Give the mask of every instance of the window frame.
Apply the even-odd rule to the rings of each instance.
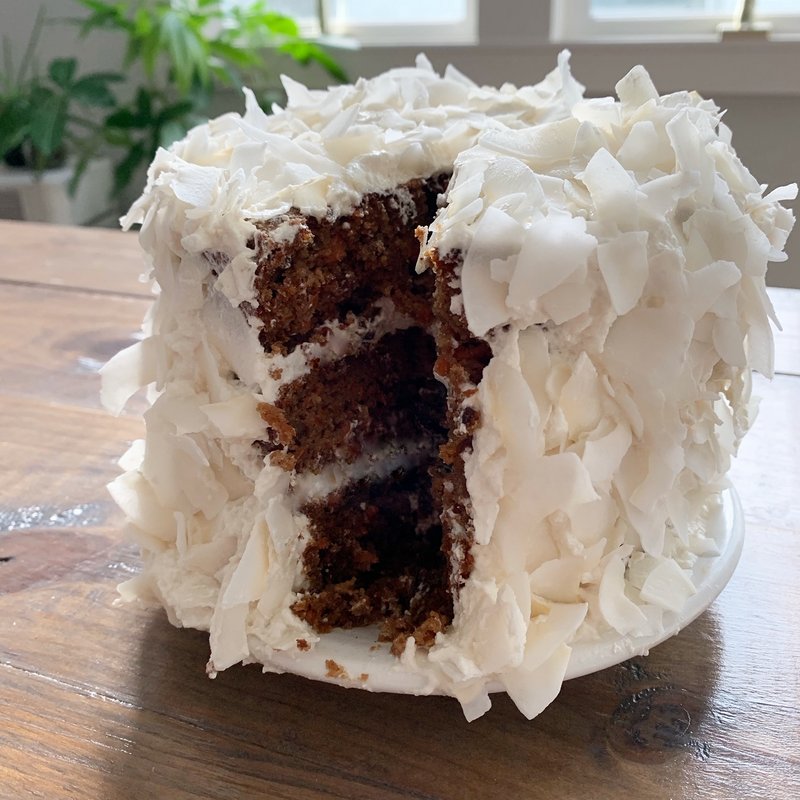
[[[628,16],[622,13],[610,15],[605,18],[596,18],[591,15],[591,0],[552,0],[550,33],[552,42],[597,42],[663,40],[678,41],[700,40],[719,37],[718,26],[732,23],[733,17],[729,14],[693,14],[687,17],[668,16],[654,16],[642,17]],[[758,14],[755,22],[770,22],[772,35],[800,35],[800,14]]]

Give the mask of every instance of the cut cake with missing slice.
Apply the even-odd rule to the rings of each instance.
[[[767,196],[736,156],[716,105],[689,92],[659,97],[643,68],[635,68],[617,84],[618,99],[584,100],[563,53],[557,69],[536,87],[480,88],[450,67],[441,78],[422,57],[416,66],[321,92],[287,81],[288,108],[266,116],[248,93],[246,114],[228,114],[195,129],[153,162],[145,192],[124,221],[136,224],[160,292],[145,324],[145,339],[117,356],[104,369],[104,401],[117,412],[140,386],[150,386],[146,436],[122,460],[125,472],[110,487],[143,551],[144,571],[122,587],[124,596],[163,605],[173,624],[210,631],[209,673],[254,660],[274,670],[277,656],[305,659],[332,629],[370,626],[397,658],[396,669],[424,676],[426,691],[456,696],[470,719],[489,709],[488,689],[500,685],[530,718],[557,696],[573,645],[607,635],[654,635],[694,592],[690,569],[712,546],[701,525],[719,499],[732,453],[751,422],[750,368],[772,374],[771,308],[763,286],[767,261],[778,260],[794,218],[779,202],[795,196],[796,188],[777,189]]]

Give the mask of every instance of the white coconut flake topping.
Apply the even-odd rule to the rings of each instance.
[[[482,416],[464,465],[474,525],[473,571],[456,600],[454,622],[427,652],[410,640],[397,668],[422,673],[427,689],[458,697],[469,720],[488,711],[490,687],[503,686],[527,718],[540,713],[558,694],[574,644],[600,636],[657,632],[663,613],[678,612],[694,591],[690,566],[715,548],[700,524],[754,415],[749,369],[772,372],[774,314],[763,285],[768,261],[779,261],[795,217],[781,203],[796,198],[796,185],[765,191],[741,163],[715,105],[688,91],[660,97],[644,68],[636,66],[616,87],[618,97],[585,100],[562,52],[556,69],[535,87],[481,88],[450,66],[441,78],[427,62],[321,92],[285,78],[288,106],[268,116],[245,89],[245,114],[227,114],[198,127],[152,161],[146,190],[122,222],[142,225],[140,237],[161,292],[145,325],[145,340],[120,353],[103,369],[103,403],[116,414],[139,388],[148,386],[147,439],[124,459],[125,473],[109,486],[143,551],[145,573],[126,584],[125,596],[163,604],[172,622],[210,630],[210,674],[236,663],[313,646],[320,637],[290,611],[304,583],[302,554],[309,527],[299,503],[373,470],[411,462],[420,455],[410,448],[368,455],[350,469],[332,467],[313,479],[295,478],[261,457],[251,443],[265,431],[258,404],[274,402],[281,388],[320,364],[354,352],[361,343],[413,324],[385,300],[370,321],[347,326],[331,321],[323,338],[282,355],[266,354],[258,341],[261,324],[244,309],[256,303],[253,237],[258,222],[272,220],[264,247],[291,243],[301,228],[280,218],[292,207],[309,216],[335,218],[352,210],[367,192],[393,191],[408,180],[454,170],[443,206],[428,230],[424,251],[462,254],[453,312],[463,312],[471,334],[490,343],[493,355],[469,404]]]

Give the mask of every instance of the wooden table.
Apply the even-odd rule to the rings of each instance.
[[[467,725],[455,700],[378,695],[317,684],[288,675],[262,675],[257,667],[232,668],[211,682],[206,676],[207,636],[170,627],[161,612],[114,606],[115,586],[137,570],[137,552],[121,535],[121,518],[104,490],[128,441],[142,435],[141,406],[117,420],[99,409],[97,368],[116,350],[132,341],[151,299],[138,279],[141,263],[134,235],[0,222],[0,747],[0,798],[83,798],[463,798],[686,798],[798,800],[800,791],[800,291],[771,292],[786,330],[778,336],[777,370],[772,386],[758,377],[757,390],[764,397],[758,423],[744,444],[733,474],[746,511],[747,539],[736,576],[708,612],[679,635],[643,657],[565,685],[559,698],[538,718],[528,723],[505,696],[495,696],[492,712]]]

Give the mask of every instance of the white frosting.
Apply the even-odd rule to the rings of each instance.
[[[288,109],[267,117],[247,92],[247,110],[200,125],[169,151],[160,150],[149,172],[148,187],[124,223],[143,222],[141,238],[161,291],[146,327],[147,340],[109,362],[103,399],[117,412],[138,385],[152,384],[146,444],[130,454],[112,489],[144,551],[145,572],[128,583],[124,594],[163,603],[174,623],[210,630],[212,673],[240,661],[267,660],[271,651],[296,649],[299,638],[312,647],[318,636],[289,610],[304,582],[300,558],[308,528],[298,502],[373,470],[375,458],[298,480],[258,456],[250,444],[259,430],[258,402],[274,402],[280,387],[305,373],[310,358],[327,360],[355,351],[368,330],[378,336],[409,325],[387,301],[367,325],[330,326],[326,342],[266,356],[258,343],[259,324],[236,307],[254,301],[253,220],[276,218],[293,206],[312,216],[339,215],[352,209],[366,191],[387,191],[412,178],[455,168],[445,205],[429,230],[428,247],[464,253],[454,314],[463,308],[471,332],[491,343],[493,355],[471,404],[483,415],[465,466],[475,528],[474,570],[457,600],[454,622],[427,653],[409,641],[400,666],[424,673],[430,688],[459,698],[469,719],[489,709],[488,686],[500,682],[528,718],[538,713],[557,695],[570,655],[570,643],[608,632],[644,634],[658,630],[663,612],[677,611],[694,590],[687,570],[710,548],[697,523],[719,490],[738,442],[752,420],[749,368],[772,374],[771,308],[763,287],[767,261],[779,259],[794,217],[779,202],[797,194],[790,186],[767,196],[737,158],[716,106],[689,92],[659,97],[644,69],[636,67],[617,86],[618,99],[584,100],[562,53],[558,68],[537,87],[481,89],[450,68],[439,78],[427,63],[318,93],[287,79]],[[298,227],[282,221],[270,232],[274,243],[291,242]],[[384,471],[417,456],[402,452],[381,462]]]
[[[459,598],[453,625],[428,655],[455,682],[467,683],[493,672],[525,714],[541,711],[542,687],[519,676],[520,665],[541,639],[541,624],[566,602],[587,622],[582,627],[554,623],[558,643],[587,639],[610,626],[621,635],[657,633],[663,611],[678,612],[695,589],[686,571],[705,550],[688,536],[688,525],[712,501],[752,415],[749,394],[749,366],[772,375],[770,308],[763,281],[768,260],[778,260],[794,217],[776,201],[797,195],[793,186],[766,197],[718,131],[720,114],[713,104],[687,92],[659,97],[644,69],[636,68],[617,85],[619,100],[576,100],[570,117],[523,131],[490,132],[458,158],[446,205],[430,229],[429,246],[444,254],[456,248],[466,253],[461,272],[462,304],[471,332],[491,342],[493,354],[472,404],[483,416],[465,465],[475,522],[474,571]],[[567,661],[562,658],[548,675],[559,684]],[[635,581],[629,565],[639,564]]]

